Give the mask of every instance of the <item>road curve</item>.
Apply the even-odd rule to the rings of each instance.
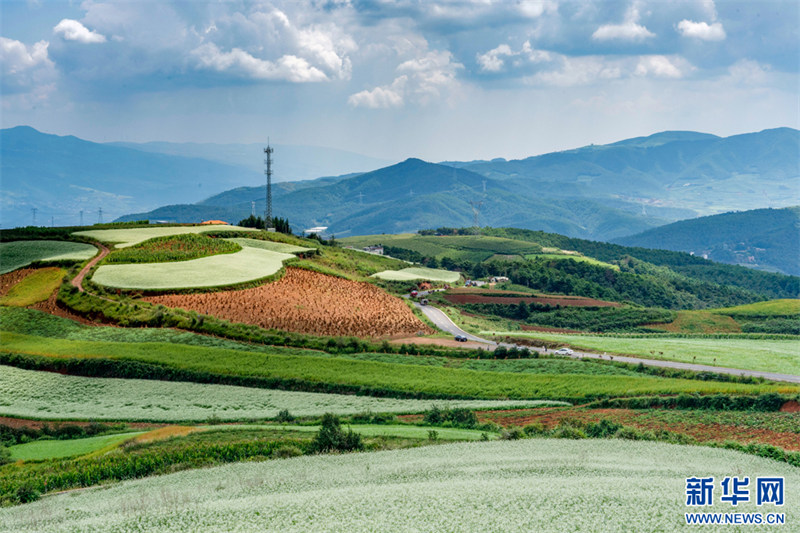
[[[647,359],[617,355],[612,356],[590,352],[576,351],[570,357],[577,359],[588,358],[608,360],[632,364],[642,364],[647,366],[660,367],[699,372],[710,372],[735,376],[758,377],[770,380],[794,383],[800,383],[800,376],[795,375],[730,368],[662,360]],[[438,328],[453,335],[462,335],[473,341],[494,345],[498,343],[473,335],[462,330],[442,311],[429,305],[421,305],[415,301],[414,305]],[[542,353],[543,349],[526,347]],[[499,343],[499,344],[509,347],[513,344]]]
[[[86,275],[92,267],[105,257],[109,253],[109,249],[105,246],[101,244],[95,244],[100,249],[100,253],[96,256],[71,280],[71,284],[77,288],[80,292],[84,292],[83,281]]]

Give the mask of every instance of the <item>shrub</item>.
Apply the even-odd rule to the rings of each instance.
[[[294,422],[295,418],[287,409],[283,409],[278,413],[277,420],[278,422],[285,423]]]
[[[585,432],[588,437],[595,438],[608,438],[613,436],[623,427],[621,424],[613,422],[607,419],[602,419],[601,421],[596,423],[592,422],[588,423],[585,427]]]
[[[296,446],[292,445],[282,445],[272,450],[271,457],[278,459],[282,459],[300,456],[303,455],[303,451]]]
[[[423,418],[424,423],[432,425],[441,425],[446,424],[454,427],[467,428],[469,429],[474,428],[478,425],[478,419],[474,412],[466,408],[441,409],[434,405],[430,411],[426,412]]]
[[[41,495],[41,493],[34,483],[30,481],[22,483],[20,486],[18,486],[15,492],[15,498],[19,504],[23,504],[32,502],[38,500]]]
[[[548,432],[546,428],[542,423],[532,423],[523,427],[523,431],[527,436],[542,435]]]
[[[10,462],[11,462],[11,454],[9,450],[4,446],[0,445],[0,465],[6,464]]]
[[[363,450],[364,446],[361,436],[350,429],[346,432],[342,430],[340,421],[338,417],[327,412],[322,419],[320,428],[312,442],[311,450],[320,453],[334,451],[345,452]]]
[[[501,433],[501,439],[506,440],[517,440],[523,438],[525,435],[524,431],[518,427],[509,427],[511,428],[504,429]]]

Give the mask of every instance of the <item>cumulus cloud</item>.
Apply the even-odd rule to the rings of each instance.
[[[760,85],[765,83],[768,79],[769,67],[762,65],[756,61],[744,59],[730,66],[728,70],[730,80],[738,84],[749,85]]]
[[[621,24],[614,24],[602,25],[593,33],[592,38],[599,41],[619,40],[639,42],[656,36],[644,26],[639,24],[640,15],[637,1],[631,4],[626,13],[624,22]]]
[[[70,19],[63,19],[53,28],[53,33],[57,35],[60,34],[65,40],[76,41],[83,43],[101,43],[106,42],[106,37],[100,34],[95,31],[91,31],[78,21]]]
[[[537,63],[551,60],[551,54],[545,51],[535,49],[531,46],[530,41],[526,41],[519,51],[514,51],[506,44],[502,44],[495,48],[483,54],[477,54],[476,59],[482,72],[499,72],[505,65],[505,58],[516,58],[531,63]]]
[[[696,22],[685,19],[678,23],[677,29],[680,34],[686,37],[694,38],[706,41],[720,41],[725,39],[726,35],[723,26],[720,22],[714,22],[710,24],[703,22]]]
[[[581,57],[557,56],[554,69],[541,71],[523,79],[527,84],[563,87],[572,87],[635,77],[643,77],[669,79],[677,79],[684,78],[694,67],[683,58],[678,56],[648,55],[644,56],[613,57],[601,56],[587,56]]]
[[[456,71],[464,66],[454,61],[452,54],[448,51],[429,51],[419,56],[402,62],[395,70],[398,75],[390,85],[378,87],[353,94],[348,99],[349,105],[356,107],[379,108],[400,107],[409,101],[423,105],[438,101],[457,88],[459,84],[456,78]]]
[[[48,56],[49,43],[45,41],[40,41],[30,46],[16,40],[0,37],[0,61],[2,76],[0,86],[4,95],[3,106],[15,106],[19,108],[27,108],[46,99],[55,89],[55,80],[57,76],[54,64]]]
[[[205,43],[194,50],[192,54],[196,59],[199,67],[225,73],[232,73],[243,78],[269,80],[283,80],[300,83],[305,82],[316,82],[328,80],[325,73],[311,65],[305,59],[292,55],[284,55],[274,62],[258,58],[239,48],[234,48],[229,52],[224,52],[212,43]]]
[[[682,78],[684,74],[678,65],[681,61],[676,58],[672,59],[662,55],[652,55],[650,56],[644,56],[640,58],[635,69],[634,74],[638,76],[648,76],[662,78],[670,78],[675,79]]]

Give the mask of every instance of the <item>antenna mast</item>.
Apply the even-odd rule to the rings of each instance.
[[[265,229],[269,229],[272,225],[272,193],[271,188],[272,166],[272,161],[271,156],[274,150],[270,146],[268,138],[268,146],[263,150],[266,155],[265,163],[266,165],[265,175],[267,176],[266,199],[265,220]]]

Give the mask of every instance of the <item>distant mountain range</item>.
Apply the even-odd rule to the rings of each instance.
[[[598,240],[616,239],[679,220],[738,209],[796,206],[800,155],[800,131],[784,128],[724,138],[696,132],[666,132],[601,146],[592,146],[512,161],[503,160],[433,163],[412,159],[364,173],[276,184],[273,191],[273,212],[289,219],[295,231],[323,225],[336,236],[413,231],[423,228],[472,226],[476,216],[480,226],[515,226]],[[5,226],[31,222],[32,208],[60,202],[77,214],[77,208],[93,210],[85,222],[95,222],[97,205],[102,205],[105,213],[129,212],[119,220],[143,219],[192,223],[211,218],[237,222],[254,211],[263,214],[265,206],[260,146],[153,143],[142,144],[96,144],[70,137],[46,136],[26,127],[2,131],[3,210],[1,223]],[[325,168],[359,171],[384,162],[340,152]],[[275,153],[275,176],[285,176],[292,164],[289,147]],[[310,152],[303,159],[314,159]]]
[[[681,221],[646,231],[639,234],[614,240],[617,244],[639,247],[688,252],[714,261],[735,264],[793,275],[800,275],[800,206],[781,209],[760,209],[741,212],[734,212]]]
[[[25,126],[0,130],[0,193],[0,228],[27,225],[33,222],[36,209],[36,225],[76,225],[80,223],[82,210],[84,224],[96,223],[101,216],[107,222],[131,212],[149,210],[168,203],[190,204],[232,188],[260,184],[263,180],[263,154],[261,145],[232,145],[157,143],[94,143],[71,136],[49,135]],[[280,148],[274,179],[278,182],[324,175],[366,170],[385,165],[385,161],[327,148],[285,146]]]

